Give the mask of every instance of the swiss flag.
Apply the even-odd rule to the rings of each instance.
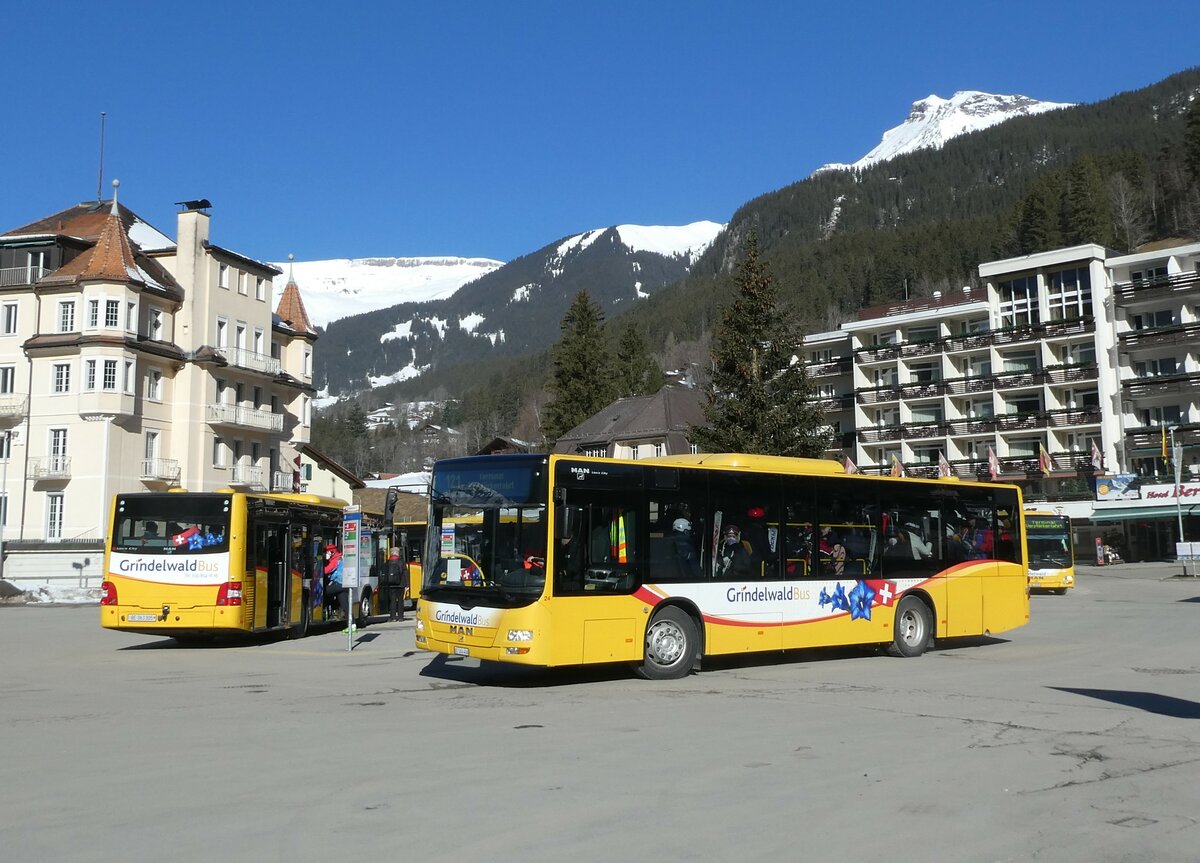
[[[875,593],[873,605],[893,606],[896,598],[896,585],[894,581],[880,580],[867,580],[866,583]]]
[[[170,540],[173,545],[177,547],[182,547],[188,545],[191,537],[199,535],[200,531],[197,527],[193,526],[178,534],[173,535]]]

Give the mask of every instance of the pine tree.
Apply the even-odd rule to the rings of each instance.
[[[1064,240],[1069,245],[1088,243],[1110,245],[1112,241],[1111,219],[1105,193],[1104,180],[1096,160],[1084,154],[1070,167],[1066,178],[1065,223]]]
[[[617,349],[616,360],[616,376],[617,396],[621,398],[655,393],[661,388],[664,380],[662,372],[651,356],[641,327],[635,323],[630,323],[623,332]]]
[[[823,412],[813,401],[814,390],[803,363],[793,356],[801,342],[801,335],[778,306],[776,286],[760,256],[756,234],[750,233],[744,258],[735,275],[736,294],[724,310],[713,344],[711,382],[704,411],[708,426],[692,426],[688,437],[702,449],[709,452],[741,452],[793,456],[820,456],[829,441]]]
[[[610,403],[614,396],[612,361],[603,337],[604,316],[598,304],[592,301],[587,290],[579,292],[561,323],[562,335],[553,350],[553,367],[552,378],[549,387],[554,399],[545,408],[543,432],[548,441],[553,441]]]
[[[1184,163],[1194,185],[1200,185],[1200,98],[1194,98],[1188,110],[1187,115],[1183,148]]]

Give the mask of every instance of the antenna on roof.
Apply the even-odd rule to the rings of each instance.
[[[99,155],[99,167],[97,193],[97,202],[102,201],[103,170],[104,148],[104,136],[106,112],[101,111],[100,114]]]

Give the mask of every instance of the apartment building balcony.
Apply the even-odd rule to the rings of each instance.
[[[282,431],[284,415],[262,410],[235,405],[209,404],[207,408],[207,422],[211,425],[255,429],[277,433]]]
[[[855,393],[859,404],[877,404],[899,400],[900,393],[900,387],[896,385],[886,385],[877,387],[856,389]]]
[[[866,444],[899,440],[903,434],[903,427],[898,425],[861,428],[857,430],[857,434],[859,442]]]
[[[1045,413],[1051,427],[1060,428],[1084,425],[1100,424],[1102,417],[1102,411],[1098,406],[1079,409],[1075,408],[1053,409]]]
[[[944,380],[944,384],[948,393],[954,395],[960,395],[984,392],[990,392],[995,388],[993,377],[971,376]]]
[[[900,354],[900,345],[876,345],[858,348],[854,350],[855,360],[860,364],[890,360],[896,359]]]
[[[1121,350],[1135,350],[1139,349],[1194,345],[1200,338],[1200,321],[1184,324],[1175,324],[1166,326],[1128,331],[1118,335]]]
[[[947,353],[954,353],[991,347],[993,342],[992,333],[989,331],[976,333],[958,335],[948,337],[942,341],[942,348]]]
[[[1043,428],[1049,423],[1046,413],[1024,413],[1019,413],[1000,415],[995,418],[998,430],[1004,432]]]
[[[994,375],[995,389],[1004,390],[1026,387],[1039,386],[1048,380],[1047,374],[1043,371],[1034,371],[1030,372],[1005,372]]]
[[[265,473],[263,468],[255,466],[236,464],[231,467],[230,485],[234,487],[242,487],[257,491],[268,491],[265,482]]]
[[[51,272],[47,268],[25,266],[27,267],[4,268],[0,269],[0,287],[7,287],[32,285]]]
[[[849,374],[852,370],[853,360],[847,357],[824,362],[810,363],[806,365],[806,370],[809,377],[819,377]]]
[[[900,345],[900,355],[905,358],[927,356],[942,353],[941,340],[925,340],[927,341],[907,342]]]
[[[1178,295],[1184,295],[1200,291],[1200,273],[1193,272],[1149,280],[1119,283],[1113,286],[1113,291],[1118,301],[1125,303],[1147,301],[1158,301]]]
[[[1128,379],[1122,381],[1122,387],[1127,397],[1136,398],[1169,395],[1195,395],[1200,393],[1200,372],[1185,373]]]
[[[854,398],[852,394],[844,394],[846,395],[820,397],[813,399],[811,403],[825,411],[830,411],[847,410],[853,408]]]
[[[0,396],[0,428],[9,427],[24,420],[27,413],[28,395],[4,394]]]
[[[918,424],[910,423],[903,426],[903,437],[906,439],[922,439],[938,437],[945,437],[949,430],[951,424],[944,422],[935,422]]]
[[[290,471],[273,471],[271,474],[271,485],[270,490],[273,492],[279,492],[288,493],[299,490],[295,484],[295,474]]]
[[[111,415],[123,417],[132,416],[136,410],[136,399],[132,393],[126,393],[114,390],[88,390],[80,393],[78,397],[78,412],[83,416],[96,415]]]
[[[951,391],[946,381],[938,381],[916,382],[900,385],[900,396],[905,399],[914,399],[939,397]]]
[[[1098,379],[1098,365],[1093,364],[1065,365],[1046,366],[1043,370],[1049,383],[1058,384],[1082,382]]]
[[[36,481],[65,481],[71,479],[71,456],[49,456],[43,458],[30,460],[29,475]]]
[[[1161,425],[1130,427],[1125,429],[1126,445],[1135,450],[1144,450],[1160,452],[1163,434]],[[1167,440],[1171,441],[1171,429],[1174,429],[1174,443],[1189,446],[1194,446],[1200,444],[1200,423],[1183,423],[1167,427]]]
[[[243,348],[222,348],[221,350],[231,364],[236,367],[272,376],[278,375],[282,368],[280,360],[271,356],[254,352]]]
[[[998,417],[982,417],[951,421],[948,425],[950,433],[954,435],[979,435],[992,434],[998,429]]]
[[[178,460],[157,458],[146,458],[141,461],[141,469],[140,478],[144,484],[153,487],[171,487],[179,484],[181,469]]]
[[[1044,339],[1051,340],[1067,337],[1090,334],[1095,334],[1095,320],[1090,315],[1085,317],[1049,321],[1039,325]]]

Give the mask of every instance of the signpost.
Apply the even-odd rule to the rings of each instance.
[[[361,555],[360,548],[362,515],[360,506],[354,505],[343,508],[342,536],[343,588],[349,591],[346,607],[347,615],[348,652],[353,650],[354,628],[354,597],[360,581],[359,575]]]

